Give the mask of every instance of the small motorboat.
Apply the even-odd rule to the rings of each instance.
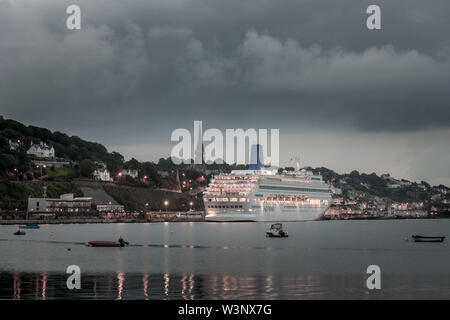
[[[86,246],[95,247],[121,247],[128,246],[129,244],[129,243],[121,238],[120,237],[118,241],[91,241],[86,243]]]
[[[425,236],[413,235],[412,237],[415,243],[416,242],[443,242],[445,238],[445,236]]]
[[[288,233],[286,231],[282,230],[282,224],[280,223],[274,223],[276,224],[272,224],[270,229],[267,231],[266,232],[266,237],[288,237]]]
[[[24,231],[18,230],[13,234],[16,235],[25,235],[26,233]]]
[[[20,225],[19,228],[22,229],[38,229],[40,228],[38,224],[36,223],[27,223],[24,225]]]

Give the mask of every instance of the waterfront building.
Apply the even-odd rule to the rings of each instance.
[[[34,214],[38,214],[42,213],[46,214],[67,215],[83,215],[91,213],[91,209],[92,197],[74,197],[74,194],[62,194],[59,198],[28,198],[28,212]]]

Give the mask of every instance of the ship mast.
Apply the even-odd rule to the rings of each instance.
[[[295,171],[298,172],[300,171],[300,157],[297,156],[293,158],[292,157],[291,161],[295,161]]]

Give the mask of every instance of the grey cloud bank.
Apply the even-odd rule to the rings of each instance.
[[[166,144],[169,151],[170,132],[175,128],[192,126],[193,120],[200,119],[209,127],[230,128],[279,128],[285,148],[281,148],[281,162],[287,161],[294,138],[304,137],[327,150],[333,149],[330,142],[322,139],[326,135],[338,137],[343,145],[351,145],[357,136],[362,146],[372,146],[374,154],[382,154],[386,148],[397,154],[390,160],[377,159],[384,165],[373,169],[397,172],[412,177],[450,182],[450,174],[443,164],[425,169],[450,157],[448,148],[450,109],[450,40],[446,34],[450,24],[446,14],[450,8],[448,1],[436,1],[428,4],[421,1],[375,1],[382,9],[382,30],[374,32],[365,28],[367,1],[222,1],[216,0],[132,1],[78,1],[82,11],[82,29],[78,32],[65,30],[65,9],[70,1],[4,1],[0,2],[0,114],[21,121],[60,130],[113,146],[131,157],[134,153],[153,159],[170,154],[154,154]],[[349,166],[371,170],[369,166],[358,161],[357,151],[338,149],[328,156],[330,169],[345,170]],[[312,149],[302,151],[310,162],[319,165],[326,155]],[[427,137],[424,142],[409,142],[404,150],[407,137]],[[382,135],[387,143],[375,143]]]

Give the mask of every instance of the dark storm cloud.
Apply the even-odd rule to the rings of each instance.
[[[193,119],[203,119],[212,126],[281,127],[287,130],[323,126],[368,131],[391,130],[396,131],[448,126],[450,117],[448,85],[450,81],[450,41],[445,31],[450,29],[450,23],[446,16],[450,5],[447,1],[434,1],[431,5],[420,1],[374,1],[382,7],[382,31],[368,31],[365,27],[367,1],[250,1],[188,0],[161,1],[77,1],[82,9],[82,31],[65,30],[65,8],[74,1],[11,1],[0,1],[0,89],[2,114],[21,120],[37,122],[68,131],[95,130],[111,127],[125,140],[131,123],[136,133],[141,130],[167,136],[167,132],[177,127],[186,127]]]

